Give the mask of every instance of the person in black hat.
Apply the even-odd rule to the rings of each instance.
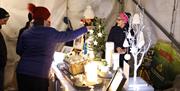
[[[68,17],[64,17],[63,22],[64,20],[64,22],[67,26],[66,31],[73,31],[73,26],[72,28],[71,22]],[[73,47],[73,44],[74,40],[70,41],[65,43],[66,46],[70,46]]]
[[[5,9],[1,8],[0,9],[0,28],[1,30],[1,26],[7,23],[8,20],[10,15],[9,14]]]
[[[5,9],[1,8],[0,9],[0,91],[4,91],[3,85],[4,81],[4,69],[6,64],[7,58],[7,50],[6,46],[5,41],[2,34],[1,35],[1,31],[2,25],[6,24],[10,16],[9,14]]]
[[[18,44],[21,34],[31,26],[32,19],[32,15],[29,11],[28,16],[28,21],[27,21],[25,26],[19,30],[19,33],[17,43]]]

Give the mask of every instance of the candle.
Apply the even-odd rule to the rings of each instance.
[[[89,51],[89,58],[92,59],[94,58],[94,52],[93,51]]]
[[[113,70],[117,70],[119,67],[119,55],[121,54],[117,53],[113,53],[112,57],[113,63]]]
[[[114,42],[106,42],[106,47],[105,58],[107,62],[107,66],[110,67],[112,66],[112,55],[114,52]]]
[[[95,62],[91,61],[92,62],[88,62],[85,66],[85,74],[88,82],[95,82],[96,84],[97,80],[97,64]]]

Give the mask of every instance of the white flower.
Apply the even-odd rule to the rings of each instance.
[[[90,34],[93,34],[94,30],[90,29],[92,30],[89,30]]]
[[[95,45],[99,44],[98,43],[95,39],[94,44]]]
[[[98,37],[102,37],[102,33],[98,33]]]

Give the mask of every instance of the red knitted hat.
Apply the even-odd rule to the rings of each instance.
[[[50,17],[50,13],[48,9],[44,7],[40,6],[36,7],[34,4],[30,3],[28,5],[28,9],[31,14],[32,14],[33,18],[33,19],[38,20],[46,20]]]

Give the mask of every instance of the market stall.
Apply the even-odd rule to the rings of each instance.
[[[69,72],[68,71],[68,70],[63,69],[65,65],[64,61],[63,61],[65,56],[64,53],[58,52],[56,52],[54,57],[56,58],[52,64],[52,69],[55,75],[57,81],[58,80],[62,86],[58,86],[56,83],[55,91],[92,91],[120,91],[118,90],[127,91],[135,91],[133,90],[142,91],[154,91],[154,88],[143,80],[142,78],[138,77],[136,82],[134,82],[133,77],[129,77],[131,78],[124,76],[128,73],[125,73],[120,69],[108,71],[108,72],[112,72],[112,73],[104,75],[102,75],[102,72],[97,72],[97,77],[94,75],[94,78],[91,74],[91,79],[90,77],[89,80],[93,82],[93,81],[97,83],[91,83],[87,81],[85,81],[89,78],[82,78],[84,73],[85,72],[80,72],[79,74],[74,75]],[[90,64],[89,66],[92,68],[88,71],[92,74],[95,74],[93,72],[93,68],[96,68]],[[75,81],[76,80],[75,77],[77,77],[79,82]],[[87,72],[84,76],[88,76]],[[136,85],[136,88],[134,88],[134,85]],[[125,66],[128,67],[128,66],[129,65]],[[81,83],[84,82],[83,84]],[[55,82],[57,82],[56,80]],[[78,75],[78,78],[77,76]],[[105,77],[102,77],[103,76]]]
[[[69,67],[69,69],[73,69],[71,71],[66,68],[65,67],[66,64],[64,60],[64,53],[58,52],[56,52],[54,57],[58,57],[52,64],[52,69],[56,76],[54,76],[58,78],[56,79],[59,80],[62,85],[61,89],[63,89],[65,91],[88,91],[94,89],[96,91],[102,91],[106,89],[107,89],[108,86],[113,74],[112,73],[107,75],[106,77],[101,77],[96,73],[98,72],[93,71],[94,66],[91,66],[97,64],[95,63],[91,63],[87,65],[85,69],[89,71],[85,73],[85,72],[81,70],[81,67],[79,66],[83,66],[83,70],[85,66],[81,64],[82,65],[76,64],[70,66],[73,66],[73,68]],[[89,66],[91,68],[86,68]],[[80,68],[77,68],[77,66],[80,67]]]

